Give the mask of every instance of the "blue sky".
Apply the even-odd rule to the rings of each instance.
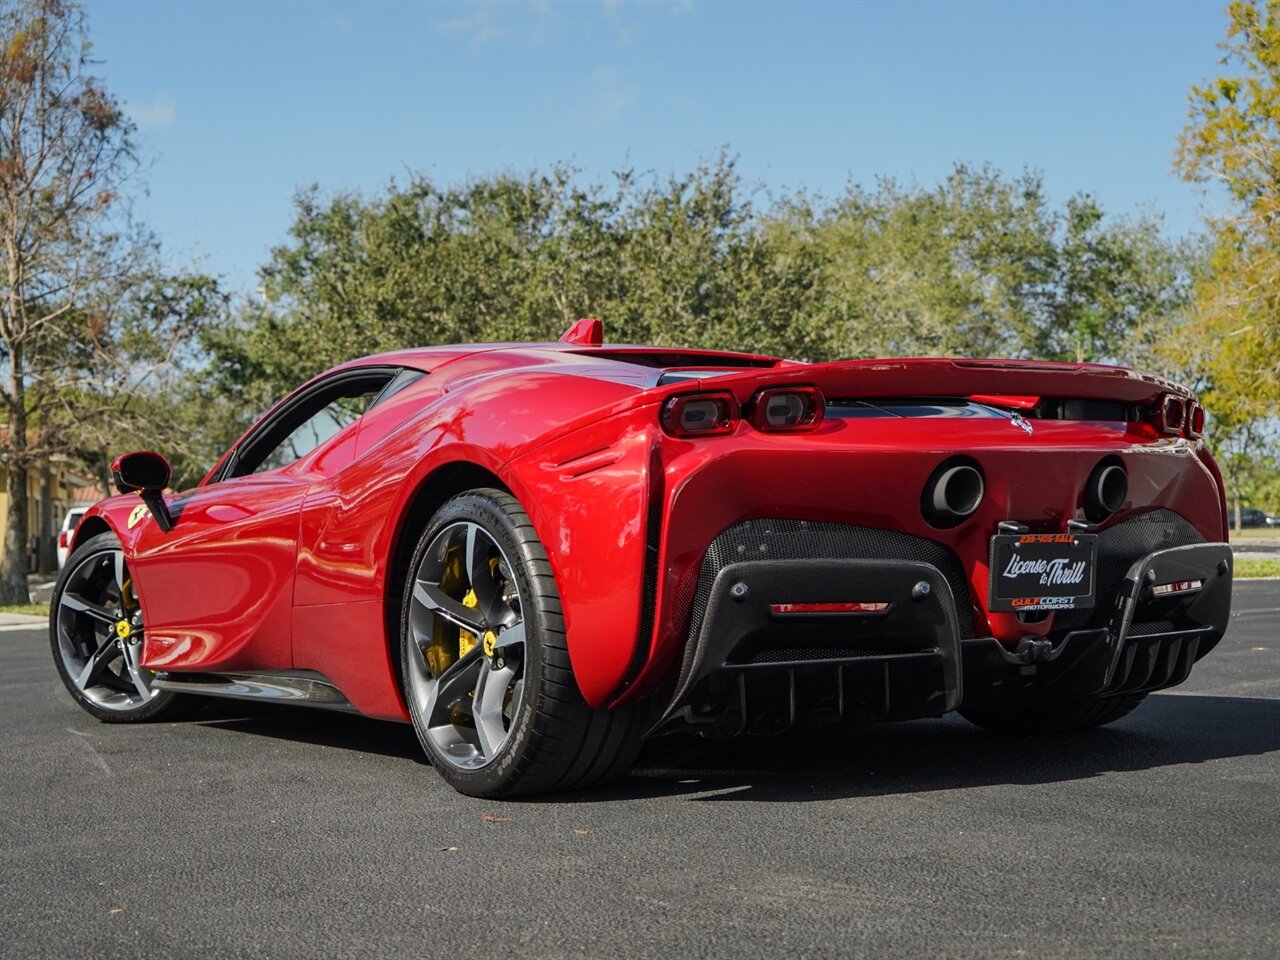
[[[1169,165],[1191,86],[1216,72],[1226,20],[1220,2],[927,3],[533,2],[485,3],[140,2],[93,0],[87,3],[99,72],[134,117],[149,165],[137,212],[158,232],[173,264],[199,264],[247,292],[272,246],[286,241],[295,189],[310,184],[375,194],[413,170],[446,184],[501,171],[523,173],[564,160],[595,181],[625,167],[661,174],[684,171],[728,148],[761,205],[798,188],[834,197],[851,180],[870,185],[878,175],[933,185],[958,161],[993,164],[1011,174],[1038,168],[1055,201],[1088,190],[1114,215],[1162,210],[1172,236],[1195,230],[1207,204],[1196,188],[1173,177]]]

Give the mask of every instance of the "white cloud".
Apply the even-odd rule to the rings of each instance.
[[[695,0],[672,0],[662,6],[670,12],[677,15],[690,12],[695,7]],[[624,0],[599,0],[599,4],[606,12],[611,14],[620,10],[624,4]],[[659,5],[651,1],[647,3],[631,4],[632,9],[638,8],[661,9]]]
[[[605,124],[615,122],[624,110],[634,99],[634,88],[609,68],[597,68],[588,76],[586,114],[588,121],[597,124]]]
[[[168,126],[174,123],[176,116],[175,104],[168,94],[163,92],[158,94],[148,103],[129,101],[123,103],[124,112],[141,128]]]
[[[528,46],[540,46],[546,42],[556,14],[549,0],[524,0],[520,2],[481,2],[467,0],[464,15],[450,19],[436,21],[433,28],[438,32],[467,39],[472,47],[479,47],[497,39],[511,39]]]
[[[473,46],[478,47],[502,36],[505,32],[495,21],[495,6],[480,4],[468,4],[469,11],[468,15],[447,20],[438,21],[434,24],[436,31],[447,34],[467,38]]]

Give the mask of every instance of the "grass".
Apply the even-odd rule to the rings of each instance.
[[[48,604],[44,603],[30,603],[27,604],[0,605],[0,613],[19,614],[42,616],[47,616],[49,612]]]
[[[1280,577],[1280,557],[1237,557],[1234,562],[1234,577],[1238,579],[1265,577]]]
[[[1233,528],[1230,532],[1230,539],[1232,543],[1267,542],[1273,542],[1280,541],[1280,528],[1274,527],[1262,527],[1258,528],[1248,528],[1237,531]]]

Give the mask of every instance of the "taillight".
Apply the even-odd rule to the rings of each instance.
[[[1172,394],[1167,394],[1163,398],[1156,415],[1156,426],[1164,433],[1174,435],[1181,433],[1186,419],[1186,404],[1183,398]]]
[[[59,547],[66,549],[69,545],[69,540],[70,532],[66,530],[60,531],[59,542]]]
[[[788,387],[762,390],[753,399],[751,407],[751,423],[759,430],[766,432],[798,432],[816,429],[821,423],[824,415],[824,400],[820,391],[812,387]]]
[[[1192,401],[1187,416],[1187,433],[1190,438],[1195,439],[1202,437],[1206,423],[1206,412],[1204,407],[1197,402]]]
[[[739,406],[733,395],[728,393],[708,393],[673,397],[666,402],[661,415],[662,426],[670,434],[681,437],[693,437],[728,434],[732,432],[739,417]]]

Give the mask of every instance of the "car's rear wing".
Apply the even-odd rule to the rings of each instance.
[[[1165,378],[1124,368],[1098,364],[1003,360],[925,359],[855,360],[808,364],[785,364],[769,370],[736,370],[698,380],[695,389],[731,390],[743,402],[760,389],[791,384],[815,386],[828,398],[953,397],[1010,398],[1010,407],[1029,407],[1036,398],[1103,400],[1142,405],[1155,404],[1163,395],[1172,394],[1185,399],[1192,397],[1189,390]]]

